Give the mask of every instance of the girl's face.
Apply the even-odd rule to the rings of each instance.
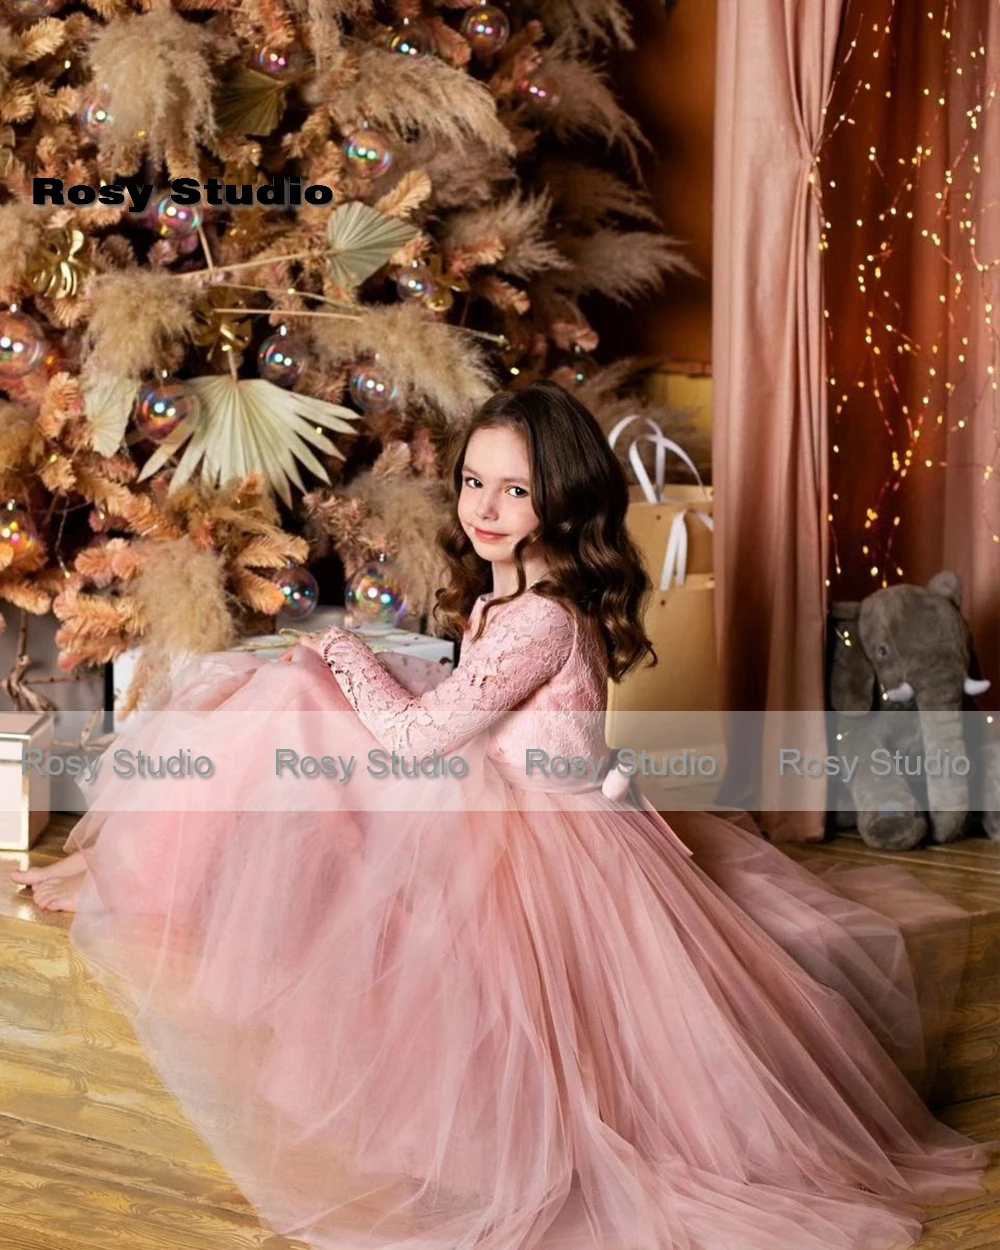
[[[457,510],[459,522],[481,558],[494,563],[512,560],[514,547],[520,539],[536,531],[540,523],[533,506],[530,471],[526,442],[520,433],[507,427],[477,429],[468,442],[462,468],[462,483]]]

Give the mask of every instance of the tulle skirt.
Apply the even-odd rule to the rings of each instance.
[[[889,900],[960,924],[961,916],[899,868],[871,869],[847,891],[807,871],[743,823],[707,813],[681,813],[669,826],[649,805],[526,788],[498,764],[491,781],[502,801],[493,810],[281,812],[87,812],[69,839],[92,869],[71,933],[78,950],[126,1011],[166,1085],[269,1227],[321,1250],[896,1250],[920,1237],[920,1207],[980,1196],[982,1170],[998,1143],[977,1144],[933,1118],[915,1087],[927,1073],[928,1015],[893,912],[858,900]],[[248,656],[213,656],[189,669],[172,705],[191,708],[348,707],[314,654],[299,650],[286,665]],[[221,732],[208,716],[201,731],[209,754]],[[356,748],[363,755],[372,740],[355,718]]]

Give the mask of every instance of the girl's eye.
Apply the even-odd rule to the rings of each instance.
[[[464,483],[466,486],[474,489],[482,486],[482,482],[476,477],[469,475],[464,478]],[[516,485],[512,485],[507,489],[512,492],[520,492],[513,497],[518,498],[526,497],[529,492],[523,487]]]

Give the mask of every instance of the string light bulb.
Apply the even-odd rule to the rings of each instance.
[[[893,152],[880,107],[870,108],[862,92],[878,86],[878,98],[897,97],[891,41],[910,11],[894,1],[888,22],[859,24],[835,77],[817,158],[820,241],[828,282],[823,318],[829,345],[836,343],[848,324],[858,326],[860,353],[828,350],[827,357],[841,375],[850,366],[857,376],[827,379],[831,386],[831,451],[837,472],[852,472],[857,455],[871,456],[873,433],[861,419],[871,413],[884,427],[886,472],[873,500],[841,503],[835,490],[827,517],[832,564],[838,579],[844,575],[840,537],[864,534],[855,571],[888,586],[890,575],[905,577],[904,563],[892,550],[899,537],[900,513],[891,506],[908,474],[921,476],[975,459],[975,448],[945,447],[945,440],[971,438],[972,420],[993,420],[995,456],[1000,460],[997,366],[984,363],[985,376],[970,377],[970,363],[986,357],[1000,363],[991,288],[1000,260],[978,252],[977,226],[994,207],[981,191],[984,132],[1000,84],[986,79],[985,50],[953,38],[948,20],[928,9],[929,35],[917,35],[922,63],[943,66],[943,83],[922,83],[912,116],[921,129],[912,145]],[[915,268],[911,256],[930,277],[913,306],[892,293],[894,273]],[[947,352],[956,327],[966,322],[981,326],[974,353],[965,334],[959,351]],[[856,175],[847,181],[833,161],[837,145]],[[1000,496],[988,528],[993,542],[999,543]],[[918,314],[923,307],[939,329],[925,330]],[[962,121],[968,130],[955,141],[948,130]],[[984,483],[994,478],[994,464],[982,465]],[[957,94],[973,97],[966,103],[948,99]],[[961,80],[975,76],[976,88]],[[844,264],[853,251],[861,258]],[[929,46],[941,39],[940,51]]]

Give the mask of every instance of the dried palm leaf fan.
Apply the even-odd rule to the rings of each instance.
[[[287,85],[268,75],[241,65],[231,66],[215,92],[215,121],[224,133],[263,136],[271,135],[279,124],[286,108]]]
[[[329,251],[327,266],[331,279],[342,287],[353,290],[389,261],[396,252],[419,234],[419,230],[410,224],[387,216],[376,209],[359,201],[351,201],[340,206],[331,213],[327,229],[327,243]]]
[[[158,471],[183,444],[188,444],[171,479],[170,493],[186,483],[201,463],[201,478],[208,486],[218,486],[260,470],[289,508],[291,504],[290,482],[305,490],[296,463],[296,459],[327,485],[330,480],[321,462],[309,449],[308,443],[326,454],[343,459],[343,455],[331,440],[316,430],[317,424],[340,433],[352,432],[352,422],[359,421],[359,414],[345,407],[287,391],[263,379],[238,380],[224,374],[191,378],[184,383],[200,400],[200,412],[184,420],[147,461],[138,478],[140,482]]]
[[[137,391],[140,384],[139,379],[127,375],[121,376],[99,373],[84,378],[83,393],[86,413],[92,429],[91,445],[98,454],[110,457],[120,449],[134,405]]]

